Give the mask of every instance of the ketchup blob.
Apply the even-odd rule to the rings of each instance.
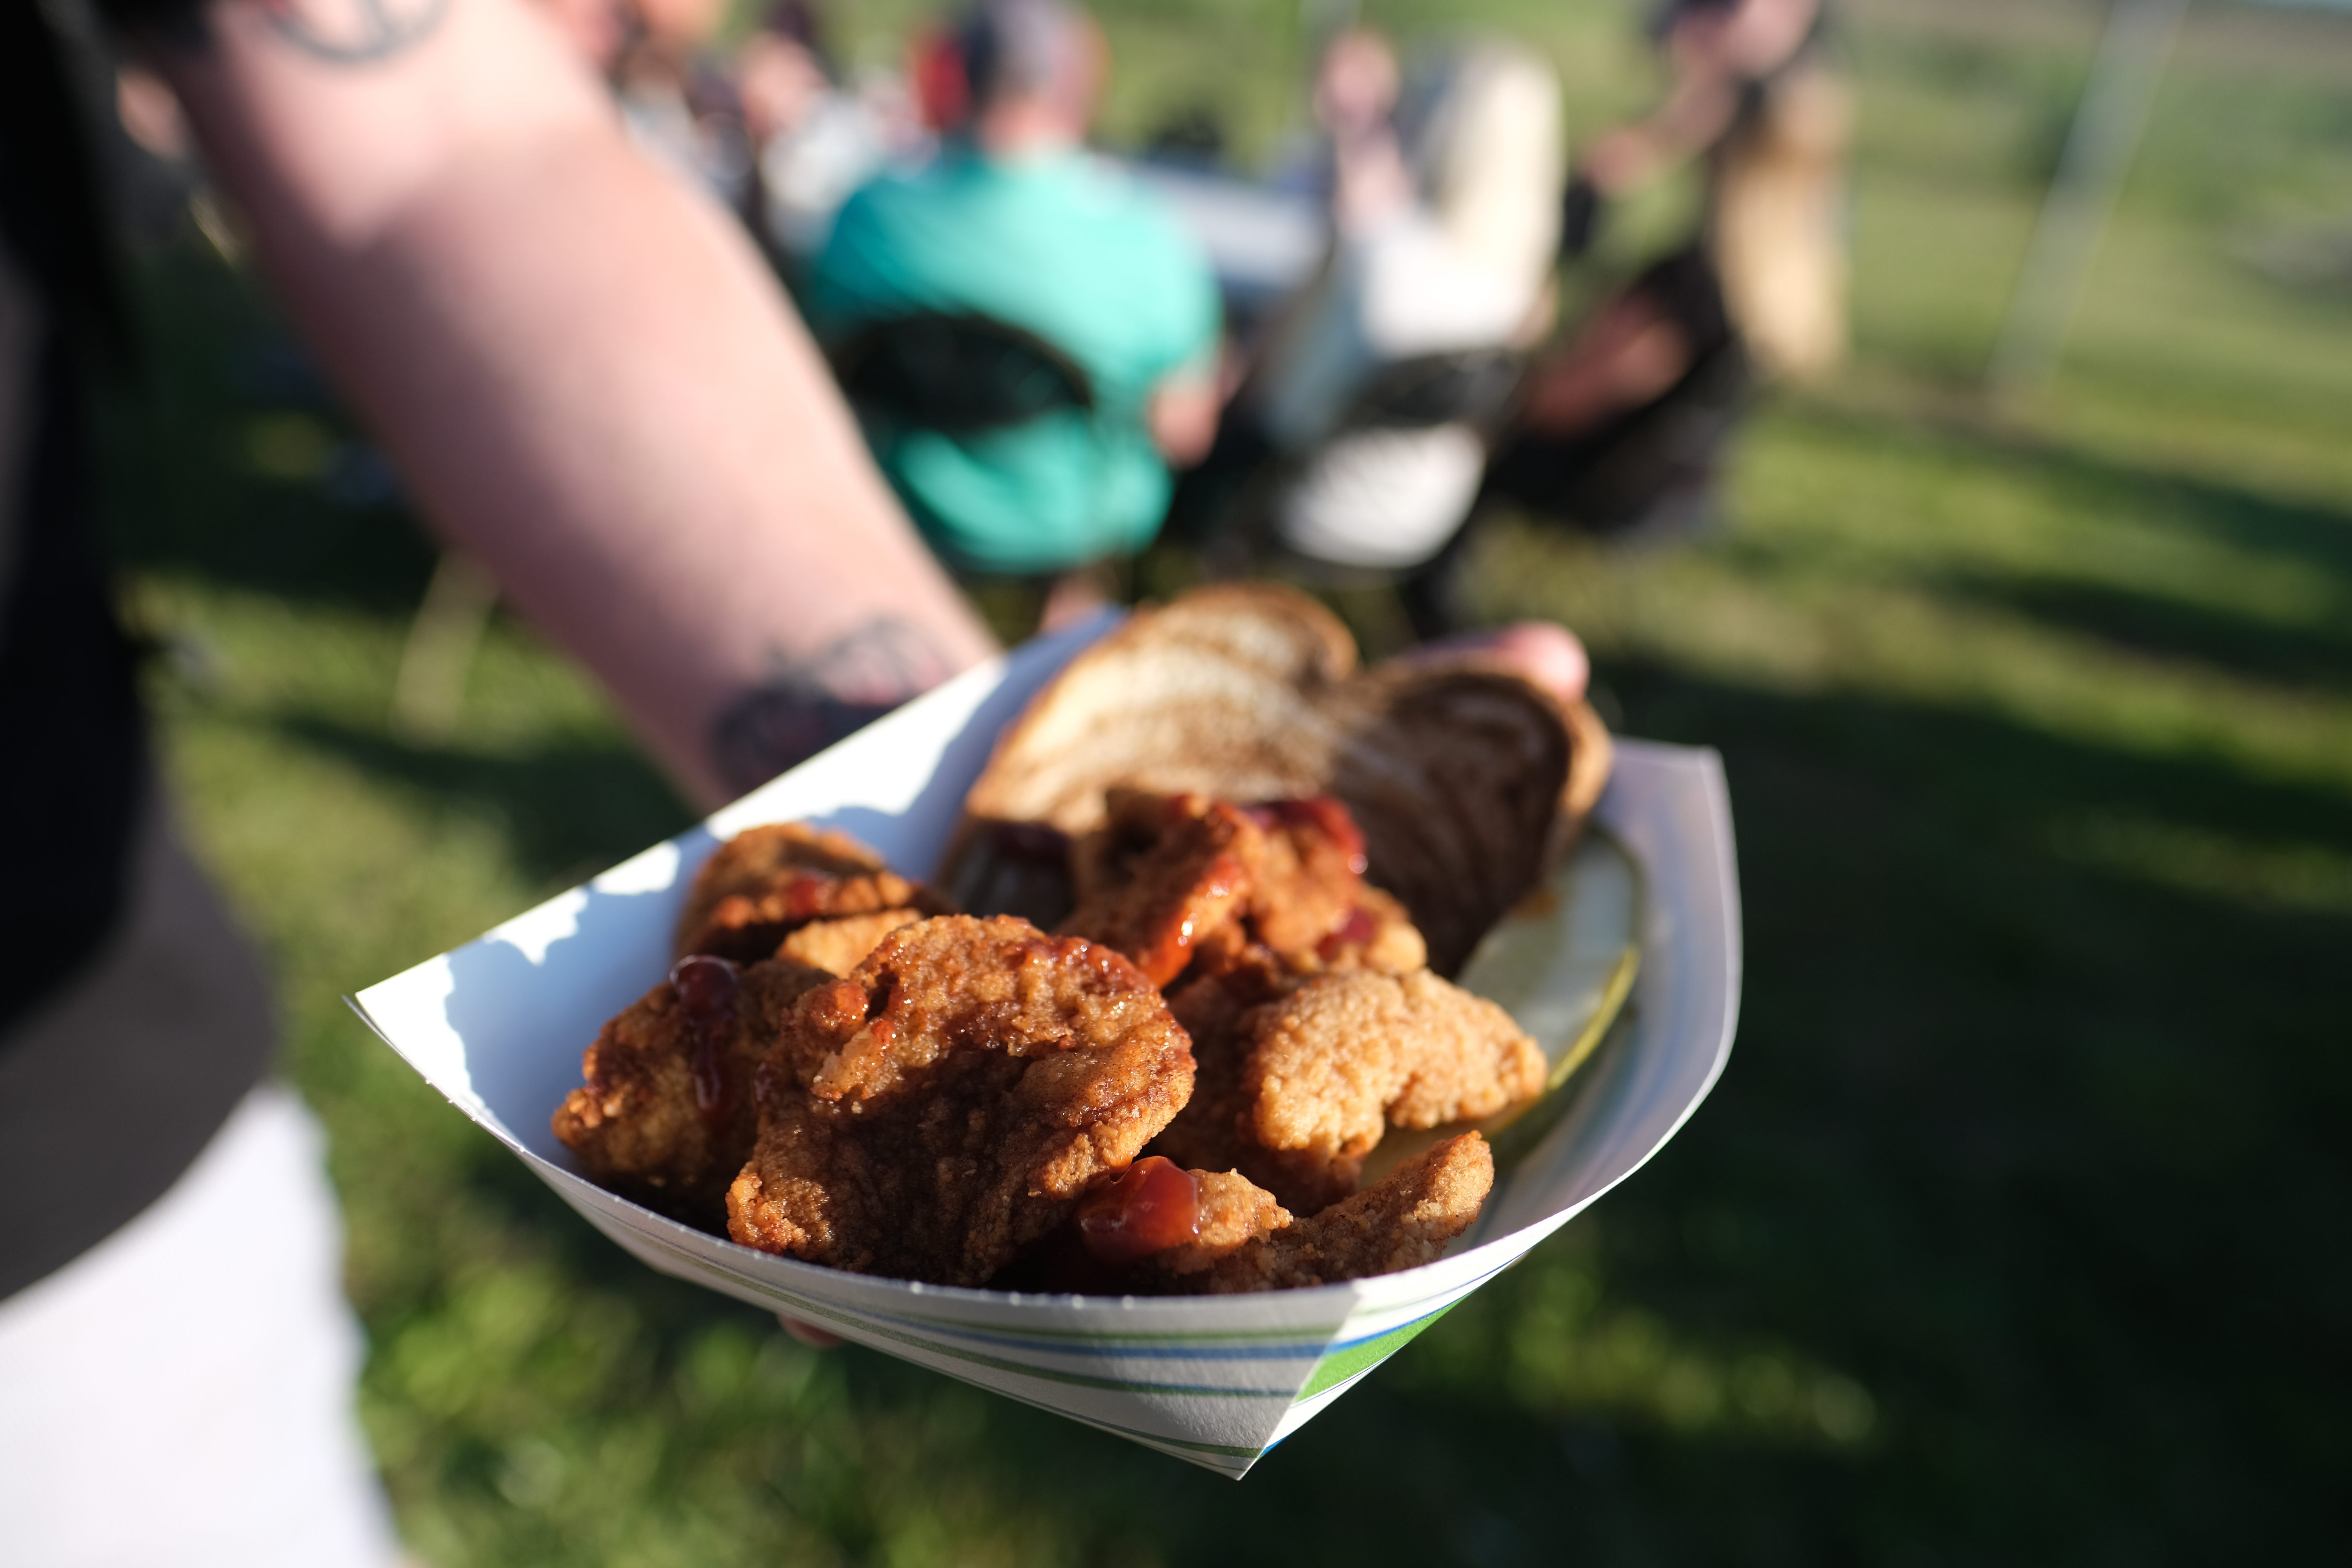
[[[693,1040],[688,1064],[697,1106],[706,1121],[716,1123],[727,1120],[731,1091],[725,1063],[736,1025],[740,984],[737,965],[722,958],[696,953],[678,960],[669,975]]]
[[[1078,1231],[1088,1252],[1100,1260],[1114,1264],[1129,1263],[1195,1239],[1199,1233],[1198,1189],[1192,1173],[1164,1157],[1151,1156],[1138,1161],[1082,1200],[1076,1216]]]

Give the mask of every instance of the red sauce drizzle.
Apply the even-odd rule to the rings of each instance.
[[[728,1117],[731,1097],[726,1060],[736,1025],[740,988],[738,966],[725,959],[698,954],[679,959],[669,977],[686,1017],[692,1038],[689,1068],[697,1106],[707,1123],[722,1123]]]
[[[1076,1220],[1086,1247],[1097,1259],[1114,1264],[1129,1263],[1195,1239],[1199,1235],[1198,1184],[1192,1173],[1163,1157],[1150,1156],[1138,1161],[1090,1194],[1081,1202]]]
[[[1328,838],[1346,854],[1350,869],[1361,877],[1369,866],[1364,837],[1345,805],[1331,795],[1318,795],[1266,801],[1244,809],[1262,826],[1304,827]]]
[[[1139,957],[1139,966],[1154,987],[1163,987],[1181,974],[1190,962],[1192,949],[1200,933],[1198,927],[1203,911],[1222,909],[1229,904],[1244,874],[1239,861],[1231,854],[1219,854],[1193,889],[1176,917]]]
[[[1318,956],[1328,962],[1335,958],[1347,947],[1367,943],[1376,935],[1380,928],[1380,919],[1365,906],[1356,905],[1335,929],[1321,940],[1317,948]]]
[[[828,890],[835,885],[835,879],[812,874],[798,876],[785,886],[782,895],[787,918],[793,920],[805,920],[824,912]]]

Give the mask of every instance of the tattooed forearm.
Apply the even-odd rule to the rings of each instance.
[[[343,66],[362,66],[380,62],[404,53],[432,34],[444,19],[452,0],[254,0],[273,33],[288,44],[320,61]]]
[[[739,793],[750,790],[940,682],[953,668],[920,628],[899,617],[878,616],[812,654],[794,657],[775,651],[769,678],[722,708],[711,727],[712,763],[724,784]]]

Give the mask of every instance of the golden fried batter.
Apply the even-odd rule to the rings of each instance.
[[[1486,1115],[1542,1092],[1546,1058],[1502,1008],[1422,970],[1401,979],[1364,970],[1316,976],[1284,998],[1255,1010],[1239,1025],[1251,1047],[1243,1066],[1241,1089],[1255,1138],[1269,1148],[1303,1151],[1336,1161],[1360,1160],[1377,1142],[1385,1123],[1421,1128]]]
[[[1360,1160],[1335,1160],[1316,1151],[1271,1148],[1256,1137],[1252,1103],[1243,1095],[1243,1069],[1253,1046],[1241,1033],[1242,1021],[1255,1008],[1291,991],[1301,983],[1259,949],[1255,960],[1189,984],[1171,997],[1171,1011],[1192,1039],[1196,1070],[1193,1096],[1150,1150],[1194,1170],[1234,1172],[1272,1194],[1287,1210],[1313,1214],[1355,1191]]]
[[[1258,1242],[1293,1223],[1293,1216],[1267,1192],[1234,1172],[1187,1172],[1194,1186],[1196,1235],[1179,1245],[1152,1254],[1145,1260],[1152,1273],[1169,1280],[1202,1274],[1252,1243]]]
[[[1316,951],[1322,969],[1333,971],[1368,969],[1400,977],[1427,967],[1426,942],[1400,901],[1380,888],[1365,885],[1357,889],[1355,906],[1341,924],[1320,941]]]
[[[1249,883],[1249,913],[1255,938],[1281,955],[1318,956],[1324,942],[1345,925],[1358,905],[1366,863],[1361,837],[1344,806],[1326,795],[1241,807],[1256,830],[1238,845]]]
[[[1361,838],[1343,805],[1324,796],[1241,805],[1193,795],[1161,795],[1118,788],[1106,795],[1106,825],[1073,850],[1079,905],[1060,929],[1109,943],[1135,960],[1155,984],[1167,985],[1186,973],[1216,973],[1249,949],[1261,947],[1295,973],[1365,966],[1400,974],[1420,967],[1426,952],[1400,903],[1361,881],[1365,863]]]
[[[1295,1214],[1313,1215],[1355,1191],[1363,1161],[1389,1125],[1423,1128],[1487,1115],[1542,1091],[1546,1068],[1542,1053],[1502,1009],[1422,970],[1399,978],[1365,970],[1285,980],[1260,965],[1192,983],[1172,998],[1173,1011],[1193,1037],[1196,1067],[1195,1096],[1151,1149],[1191,1168],[1235,1171],[1269,1191]]]
[[[602,1185],[699,1221],[717,1219],[719,1200],[752,1148],[758,1124],[751,1079],[802,994],[832,978],[820,971],[790,963],[767,961],[743,968],[731,987],[719,984],[719,1008],[701,1016],[681,1001],[677,986],[667,979],[606,1025],[583,1057],[584,1086],[572,1091],[551,1118],[554,1133],[575,1153],[584,1173]]]
[[[1303,1288],[1379,1275],[1435,1261],[1453,1239],[1474,1223],[1493,1184],[1492,1152],[1477,1132],[1466,1132],[1437,1144],[1378,1184],[1314,1215],[1276,1226],[1193,1274],[1167,1270],[1177,1287],[1211,1294]]]
[[[1059,930],[1107,944],[1129,957],[1155,985],[1167,985],[1185,970],[1197,945],[1237,920],[1245,907],[1244,843],[1263,837],[1239,809],[1195,795],[1158,796],[1133,791],[1114,791],[1108,800],[1109,822],[1078,854],[1079,904]]]
[[[927,889],[888,869],[877,855],[846,836],[796,822],[750,828],[719,847],[698,873],[678,921],[677,948],[678,953],[702,952],[746,963],[773,956],[786,934],[813,921],[911,907],[928,915],[948,912],[948,906]]]
[[[848,975],[803,996],[760,1076],[761,1122],[755,1152],[728,1194],[730,1234],[742,1244],[852,1270],[950,1284],[979,1285],[1069,1215],[1091,1177],[1127,1165],[1191,1094],[1193,1072],[1189,1041],[1150,982],[1113,950],[1074,938],[1050,938],[1020,920],[950,917],[921,921],[893,932]]]
[[[910,907],[813,921],[789,933],[778,949],[775,956],[838,975],[846,974],[892,931],[924,918],[922,912]]]

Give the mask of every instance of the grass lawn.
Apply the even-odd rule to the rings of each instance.
[[[2081,6],[1874,0],[1848,13],[1862,110],[1855,206],[1857,363],[1835,386],[1769,403],[1741,448],[1719,533],[1679,551],[1623,554],[1507,525],[1477,563],[1486,612],[1561,617],[1590,639],[1605,706],[1625,732],[1719,747],[1730,773],[1748,919],[1748,989],[1734,1063],[1702,1113],[1643,1173],[1427,1333],[1238,1485],[865,1352],[809,1352],[760,1314],[649,1273],[598,1237],[365,1034],[337,1000],[677,829],[688,817],[585,683],[518,625],[495,623],[448,737],[404,740],[386,719],[395,662],[433,555],[398,507],[373,500],[348,430],[238,279],[194,245],[167,248],[145,273],[157,343],[151,396],[115,418],[112,502],[135,615],[174,648],[152,689],[193,828],[277,963],[292,1074],[328,1121],[351,1230],[350,1287],[373,1336],[363,1408],[413,1551],[431,1564],[1686,1563],[2308,1561],[2341,1549],[2352,1180],[2341,1142],[2352,1084],[2352,279],[2290,275],[2263,258],[2352,214],[2352,20],[2211,5],[2192,18],[2056,384],[2029,405],[1990,412],[1972,389],[2097,25]],[[1276,143],[1298,50],[1254,5],[1107,5],[1125,74],[1108,121],[1129,136],[1188,101],[1219,105],[1249,153]],[[1497,0],[1476,7],[1556,51],[1586,127],[1647,90],[1621,7]],[[1399,26],[1465,12],[1433,4],[1367,6]],[[859,11],[877,35],[905,5]]]

